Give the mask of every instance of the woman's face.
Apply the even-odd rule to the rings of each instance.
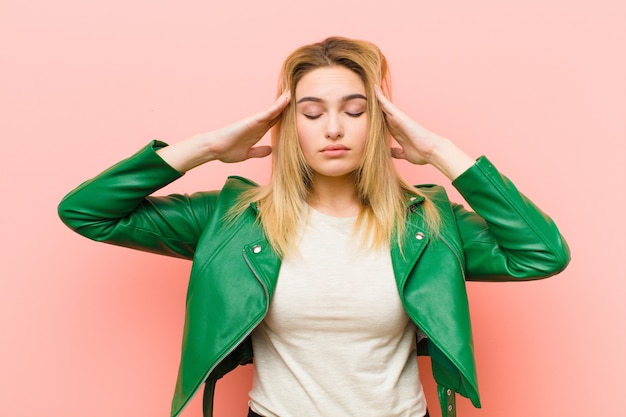
[[[323,177],[338,177],[347,176],[358,168],[364,151],[367,133],[368,117],[367,112],[367,101],[364,84],[357,74],[343,66],[332,66],[315,69],[303,76],[296,86],[295,94],[297,115],[296,120],[299,143],[306,161],[313,171],[314,181]]]

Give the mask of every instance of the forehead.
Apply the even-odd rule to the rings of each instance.
[[[331,66],[318,68],[309,72],[302,77],[296,86],[296,101],[303,97],[308,96],[324,99],[331,99],[343,97],[352,94],[359,93],[365,95],[365,89],[364,84],[358,74],[351,70],[342,66]]]

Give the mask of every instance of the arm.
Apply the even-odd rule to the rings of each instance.
[[[167,144],[155,141],[134,155],[116,164],[92,179],[82,184],[63,198],[58,208],[60,218],[70,228],[80,234],[93,240],[176,257],[191,258],[195,250],[195,246],[205,220],[199,216],[209,215],[216,196],[211,194],[197,194],[193,196],[175,195],[164,197],[150,197],[149,195],[180,177],[180,173],[174,169],[158,156],[156,151]]]
[[[570,257],[568,247],[553,221],[517,190],[509,180],[498,172],[486,158],[479,158],[476,162],[450,141],[424,128],[402,112],[378,90],[378,98],[385,115],[390,130],[401,148],[392,148],[392,156],[417,164],[431,164],[449,178],[475,212],[467,211],[459,205],[452,205],[462,243],[466,261],[467,280],[479,280],[533,279],[549,276],[559,272],[568,264]]]
[[[256,115],[235,123],[217,131],[195,136],[172,146],[156,141],[133,156],[124,160],[84,183],[64,197],[58,208],[59,215],[65,224],[78,233],[94,240],[161,254],[191,259],[195,250],[195,246],[217,198],[217,193],[199,193],[191,195],[173,195],[165,197],[150,197],[152,193],[178,178],[189,169],[215,159],[227,162],[237,162],[253,157],[263,157],[271,152],[271,147],[254,147],[275,122],[289,101],[289,95],[282,95],[271,107]]]
[[[547,277],[562,271],[567,265],[570,259],[570,253],[566,242],[550,217],[544,213],[516,188],[512,182],[498,171],[487,158],[480,157],[475,164],[455,179],[452,184],[456,187],[475,212],[468,211],[459,205],[453,207],[465,255],[467,276],[468,280],[494,281],[509,280],[527,280]]]
[[[194,136],[186,140],[158,151],[159,155],[170,165],[181,173],[210,161],[217,160],[228,163],[240,162],[250,158],[261,158],[267,156],[271,153],[271,146],[254,146],[278,120],[282,112],[288,104],[291,98],[289,92],[283,94],[268,108],[257,114],[234,123],[216,131]]]

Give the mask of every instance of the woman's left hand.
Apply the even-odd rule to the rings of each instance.
[[[429,163],[432,157],[434,150],[442,138],[430,131],[426,129],[404,113],[387,98],[379,87],[376,87],[377,98],[383,110],[390,132],[400,147],[391,147],[392,157],[399,159],[404,159],[412,163],[421,165]]]
[[[376,85],[376,96],[385,115],[386,122],[391,134],[400,147],[391,147],[391,154],[394,158],[403,159],[417,165],[431,164],[451,179],[455,178],[473,164],[474,160],[457,147],[448,139],[438,135],[422,126],[403,112],[386,97],[380,88]]]

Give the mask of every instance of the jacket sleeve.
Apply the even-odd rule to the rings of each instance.
[[[162,142],[154,141],[133,156],[120,162],[79,186],[64,197],[58,207],[59,216],[66,225],[78,233],[93,240],[160,254],[188,259],[192,258],[200,235],[215,203],[217,193],[211,192],[188,195],[173,195],[161,197],[149,196],[154,192],[182,176],[181,174],[163,160],[155,151],[167,145]]]
[[[570,259],[570,252],[565,240],[550,217],[545,214],[526,197],[520,193],[510,180],[501,174],[497,170],[487,158],[481,156],[475,164],[457,178],[452,183],[475,212],[468,211],[460,205],[452,205],[462,242],[466,268],[466,279],[483,281],[524,280],[543,278],[559,273],[566,267]]]

